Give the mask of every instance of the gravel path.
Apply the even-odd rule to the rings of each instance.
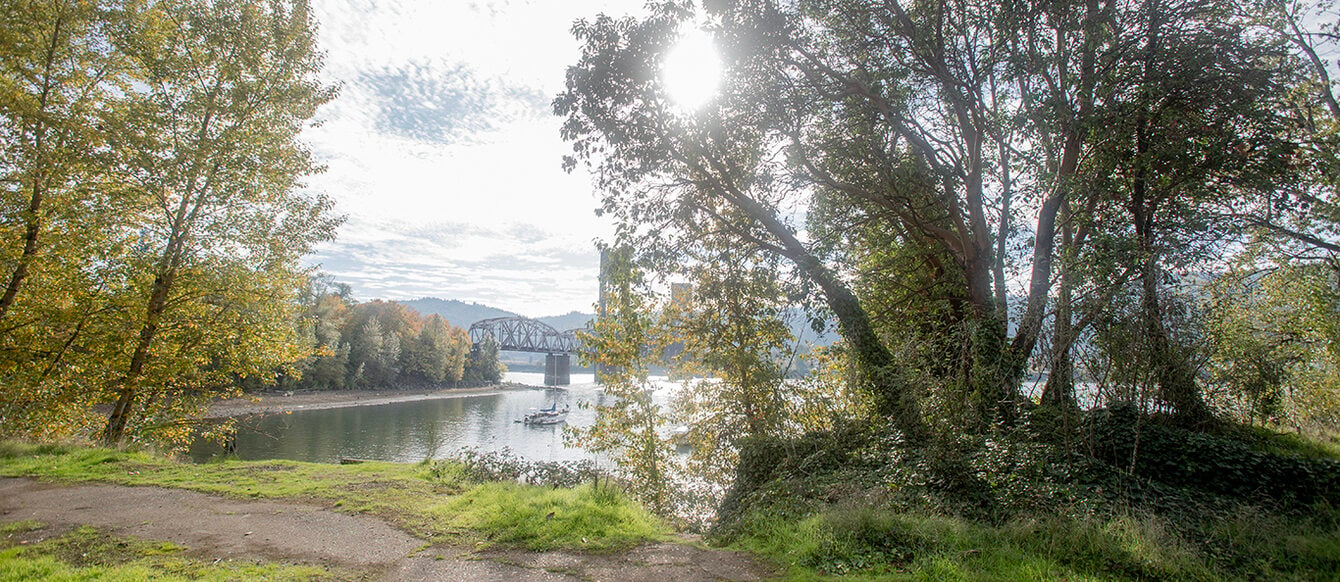
[[[690,581],[759,580],[771,573],[764,565],[742,554],[669,543],[651,544],[613,555],[507,550],[472,551],[448,546],[430,546],[372,516],[345,514],[310,505],[277,502],[235,500],[176,489],[89,484],[62,486],[28,479],[0,478],[0,523],[33,519],[57,530],[89,524],[122,535],[181,544],[197,557],[224,559],[254,559],[346,567],[370,574],[375,579],[395,581],[607,581],[630,582],[660,580]]]

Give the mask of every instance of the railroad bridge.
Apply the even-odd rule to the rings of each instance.
[[[545,323],[525,317],[501,317],[478,321],[470,326],[469,333],[473,350],[490,338],[498,344],[498,349],[504,351],[514,351],[546,354],[545,377],[544,383],[548,386],[570,385],[570,366],[571,354],[579,348],[576,330],[558,331]]]

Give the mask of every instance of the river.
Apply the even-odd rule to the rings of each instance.
[[[242,459],[286,459],[317,462],[338,462],[343,457],[413,463],[428,458],[444,458],[466,447],[489,451],[507,448],[529,460],[542,461],[594,459],[592,453],[563,444],[563,425],[533,426],[517,422],[529,409],[553,406],[572,408],[566,423],[580,428],[593,424],[596,408],[608,399],[591,374],[572,374],[572,385],[561,388],[542,388],[542,373],[508,372],[504,381],[536,386],[532,389],[507,390],[499,393],[340,408],[295,411],[291,413],[248,417],[240,421],[236,453]],[[191,457],[201,461],[221,451],[220,447],[199,443],[191,447]],[[656,400],[663,401],[672,387],[664,382]]]

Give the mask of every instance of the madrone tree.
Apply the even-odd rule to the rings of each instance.
[[[926,390],[955,394],[965,425],[975,429],[1012,420],[1023,400],[1018,385],[1047,325],[1054,324],[1051,361],[1068,369],[1068,350],[1091,318],[1129,280],[1142,278],[1152,351],[1159,352],[1164,401],[1175,414],[1204,415],[1192,381],[1172,359],[1159,323],[1158,280],[1184,238],[1177,217],[1195,217],[1184,229],[1225,240],[1235,233],[1211,224],[1212,208],[1259,196],[1284,148],[1271,141],[1270,98],[1276,88],[1272,54],[1218,1],[1115,0],[1073,3],[813,0],[786,2],[755,0],[729,3],[657,2],[646,19],[598,18],[573,25],[584,52],[554,104],[574,153],[567,162],[591,165],[604,198],[602,211],[615,217],[628,240],[651,253],[693,247],[682,240],[725,231],[758,253],[780,257],[823,301],[835,318],[878,413],[913,440],[926,433],[920,401]],[[725,72],[720,94],[700,110],[683,111],[670,100],[659,74],[663,57],[689,25],[705,28],[722,54]],[[915,304],[882,302],[910,314],[930,304],[937,320],[923,325],[953,345],[924,364],[930,375],[901,375],[908,361],[890,351],[891,332],[873,320],[872,293],[899,302],[889,291],[910,283]],[[1108,253],[1127,267],[1105,281],[1076,273],[1090,245],[1114,240],[1133,254]],[[1071,402],[1073,388],[1063,374],[1054,401]],[[1179,110],[1197,121],[1180,127],[1164,116]],[[1131,226],[1109,229],[1097,216],[1112,216]],[[1060,307],[1054,311],[1057,268],[1063,275]],[[1088,296],[1084,314],[1075,309],[1081,290]],[[881,248],[853,249],[861,241],[879,241]],[[1013,272],[1027,284],[1011,293]],[[897,267],[895,271],[862,270],[863,266]]]

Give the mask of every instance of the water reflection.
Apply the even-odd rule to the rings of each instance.
[[[594,420],[594,407],[580,408],[580,403],[602,404],[607,398],[590,374],[573,374],[573,384],[565,389],[538,389],[510,390],[502,393],[379,405],[304,411],[244,419],[239,430],[236,453],[242,459],[288,459],[318,462],[337,462],[341,457],[406,462],[449,456],[464,447],[495,451],[506,447],[531,460],[576,460],[593,458],[589,452],[563,445],[562,425],[531,426],[515,421],[532,408],[571,406],[568,423],[575,426],[589,426]],[[509,373],[506,380],[531,385],[542,384],[542,373]],[[198,444],[191,449],[191,456],[200,461],[222,451],[216,446]]]

